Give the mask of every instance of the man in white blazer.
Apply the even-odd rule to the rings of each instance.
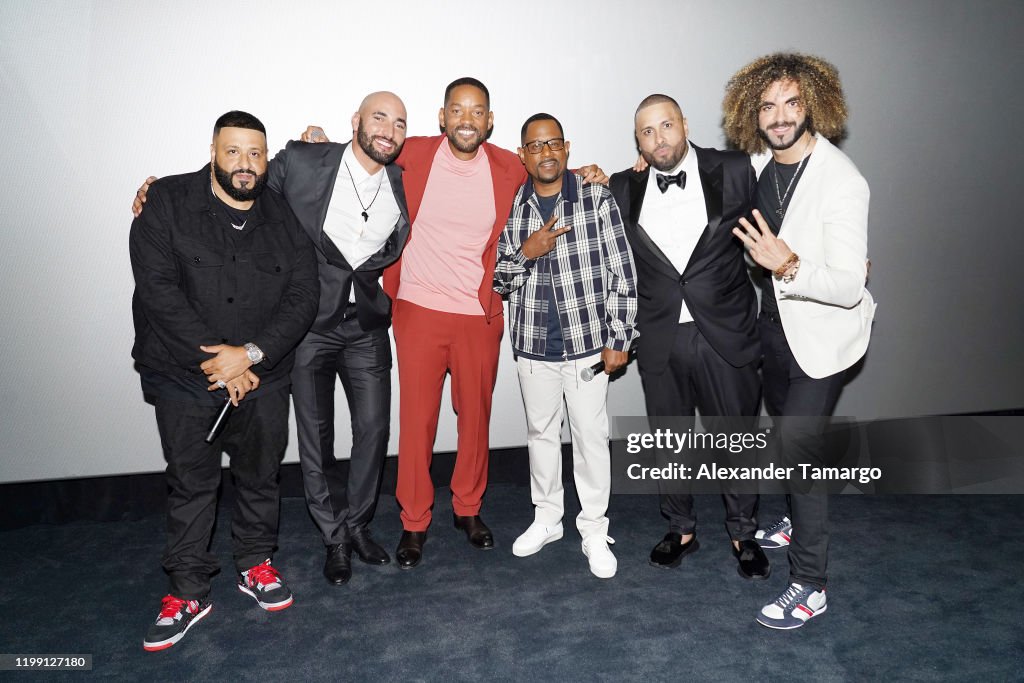
[[[759,330],[762,346],[765,407],[773,417],[788,416],[779,423],[779,437],[785,461],[819,463],[824,453],[824,428],[843,388],[845,371],[862,358],[868,346],[875,304],[866,288],[869,187],[851,160],[828,140],[843,135],[847,111],[836,68],[822,59],[798,54],[774,54],[756,60],[739,71],[729,82],[723,106],[726,134],[734,144],[752,155],[759,183],[753,224],[743,218],[733,231],[748,249],[751,259],[763,269]],[[760,533],[767,547],[789,546],[790,584],[777,599],[761,608],[757,622],[774,629],[795,629],[826,610],[828,530],[827,519],[828,497],[822,493],[794,493],[789,496],[790,516],[771,534]]]

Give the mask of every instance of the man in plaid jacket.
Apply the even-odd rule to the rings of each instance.
[[[535,521],[513,544],[513,553],[521,557],[536,553],[547,543],[562,538],[563,492],[561,469],[561,434],[563,396],[567,407],[574,448],[574,478],[582,509],[576,520],[591,572],[602,579],[614,576],[618,564],[609,547],[607,509],[611,486],[607,407],[608,376],[626,364],[630,346],[638,336],[635,324],[637,299],[632,257],[615,200],[604,185],[586,183],[566,169],[569,148],[560,123],[551,114],[532,115],[524,124],[518,153],[530,177],[518,191],[507,223],[499,239],[494,290],[508,296],[510,329],[527,417],[532,499],[535,506]],[[605,369],[590,381],[581,380],[580,371],[601,361]]]

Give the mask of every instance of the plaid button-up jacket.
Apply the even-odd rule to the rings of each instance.
[[[636,328],[637,296],[632,254],[625,236],[619,210],[610,192],[603,184],[583,184],[582,178],[568,171],[563,178],[561,200],[554,211],[559,217],[554,227],[572,226],[571,230],[559,237],[553,250],[535,260],[526,259],[521,250],[522,243],[544,224],[530,178],[518,191],[508,220],[499,239],[494,288],[499,294],[508,295],[511,341],[516,352],[543,357],[547,340],[548,288],[554,286],[566,358],[577,358],[597,352],[604,346],[617,351],[627,351],[639,334]],[[536,267],[545,259],[547,267]]]

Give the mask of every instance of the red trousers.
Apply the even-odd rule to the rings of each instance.
[[[393,327],[398,361],[400,396],[400,422],[397,491],[403,526],[406,531],[425,531],[430,524],[435,488],[429,472],[437,428],[443,386],[446,373],[451,372],[451,392],[458,428],[457,455],[451,483],[454,513],[461,516],[478,515],[487,481],[489,450],[489,422],[501,339],[504,327],[501,315],[486,322],[486,317],[435,311],[398,299],[393,309]]]

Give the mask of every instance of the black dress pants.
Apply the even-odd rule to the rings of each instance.
[[[364,331],[353,316],[326,335],[310,331],[297,348],[292,375],[292,391],[295,408],[300,464],[308,509],[326,545],[348,542],[351,531],[364,528],[371,520],[375,511],[390,432],[391,375],[392,359],[387,329]],[[342,478],[334,450],[335,391],[336,377],[341,379],[351,416],[352,446],[347,482]]]
[[[786,464],[805,463],[821,466],[824,453],[826,420],[818,418],[832,415],[843,385],[844,371],[819,379],[810,378],[800,367],[793,356],[778,316],[762,314],[758,321],[763,353],[763,376],[766,409],[773,418],[780,418],[777,434]],[[821,589],[826,585],[829,537],[828,516],[828,495],[824,493],[794,493],[787,496],[793,530],[788,551],[791,581]]]
[[[647,412],[650,417],[695,416],[695,408],[703,418],[753,416],[758,414],[760,398],[760,383],[755,362],[737,369],[722,358],[699,332],[694,322],[679,324],[666,370],[657,374],[640,371]],[[726,525],[731,538],[738,541],[752,539],[756,530],[757,494],[723,493],[726,510]],[[662,493],[660,497],[661,512],[669,521],[669,531],[685,535],[694,532],[696,525],[692,494]]]
[[[221,407],[160,399],[156,401],[156,417],[165,459],[169,490],[167,519],[168,537],[162,564],[170,579],[170,593],[182,599],[198,599],[209,594],[211,576],[220,569],[216,556],[209,551],[217,511],[217,492],[221,479],[221,452],[227,453],[235,486],[235,498],[231,524],[233,556],[236,570],[241,572],[272,557],[277,541],[280,506],[279,491],[279,471],[288,441],[288,390],[282,389],[257,397],[258,389],[234,408],[223,431],[212,445],[204,440]]]

